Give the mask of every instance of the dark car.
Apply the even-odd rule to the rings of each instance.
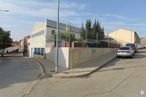
[[[130,46],[134,51],[136,53],[138,51],[136,45],[133,43],[127,43],[126,46]]]

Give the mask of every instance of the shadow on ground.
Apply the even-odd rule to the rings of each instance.
[[[146,54],[143,53],[146,53],[145,51],[141,51],[139,52],[132,58],[117,58],[110,62],[111,63],[106,64],[102,67],[101,67],[99,71],[96,72],[102,72],[116,70],[122,70],[130,68],[142,67],[146,67],[146,63],[145,65],[143,64],[141,65],[137,64],[139,65],[135,64],[135,62],[137,59],[141,59],[146,58]],[[121,67],[117,67],[115,66],[120,64],[116,63],[120,61],[120,60],[129,62],[130,65],[126,66],[126,63],[125,66]],[[112,68],[107,68],[109,67],[114,67]]]
[[[1,94],[1,89],[4,89],[5,87],[6,90],[10,88],[11,90],[16,92],[18,88],[16,87],[19,87],[21,89],[25,87],[27,86],[25,86],[28,82],[32,82],[37,80],[38,78],[39,73],[40,75],[40,69],[36,63],[31,61],[32,60],[23,57],[17,56],[13,57],[15,56],[5,56],[2,58],[0,58],[0,92]],[[21,86],[22,84],[22,88]]]

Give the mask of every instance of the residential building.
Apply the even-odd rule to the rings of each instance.
[[[28,36],[26,36],[22,39],[20,40],[21,46],[21,51],[24,56],[29,56],[29,47],[28,49],[30,36],[29,34]]]
[[[13,41],[12,44],[12,46],[16,47],[14,46],[20,46],[20,41]]]
[[[20,51],[20,41],[13,41],[12,44],[12,46],[5,49],[5,52],[8,53],[16,53]]]
[[[46,48],[50,48],[55,46],[55,40],[53,34],[53,32],[56,32],[57,28],[56,30],[57,26],[56,28],[57,25],[57,22],[52,20],[47,19],[45,22],[39,22],[35,24],[32,30],[32,32],[30,36],[30,44],[29,48],[30,54],[29,52],[30,57],[33,57],[35,55],[43,55],[45,53],[50,52],[46,50],[48,49]],[[76,27],[69,25],[61,23],[59,23],[59,33],[66,32],[70,32],[75,34],[75,38],[78,39],[80,37],[79,34],[80,29]],[[59,39],[59,46],[63,45],[62,44],[62,41],[64,40]]]
[[[124,45],[128,43],[137,43],[135,44],[140,43],[140,39],[137,33],[134,31],[129,30],[125,29],[119,29],[117,30],[116,30],[112,32],[108,33],[108,36],[112,38],[122,45]]]

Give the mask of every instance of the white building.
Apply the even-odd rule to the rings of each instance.
[[[57,22],[52,20],[48,20],[47,18],[46,22],[40,22],[35,24],[32,30],[32,32],[30,36],[30,42],[29,51],[30,51],[29,55],[30,57],[34,57],[34,55],[44,55],[42,54],[50,52],[50,48],[54,46],[54,42],[52,34],[52,31],[56,31]],[[80,37],[79,34],[80,29],[76,27],[70,26],[65,25],[67,24],[60,23],[59,26],[59,31],[62,32],[66,32],[64,31],[69,30],[69,32],[71,32],[75,34],[76,39],[78,39]]]

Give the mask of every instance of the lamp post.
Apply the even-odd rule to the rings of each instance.
[[[59,31],[59,18],[60,10],[59,12],[60,8],[60,0],[58,0],[58,4],[57,13],[57,29],[56,42],[56,61],[55,72],[58,72],[58,41],[59,35],[58,37]]]

